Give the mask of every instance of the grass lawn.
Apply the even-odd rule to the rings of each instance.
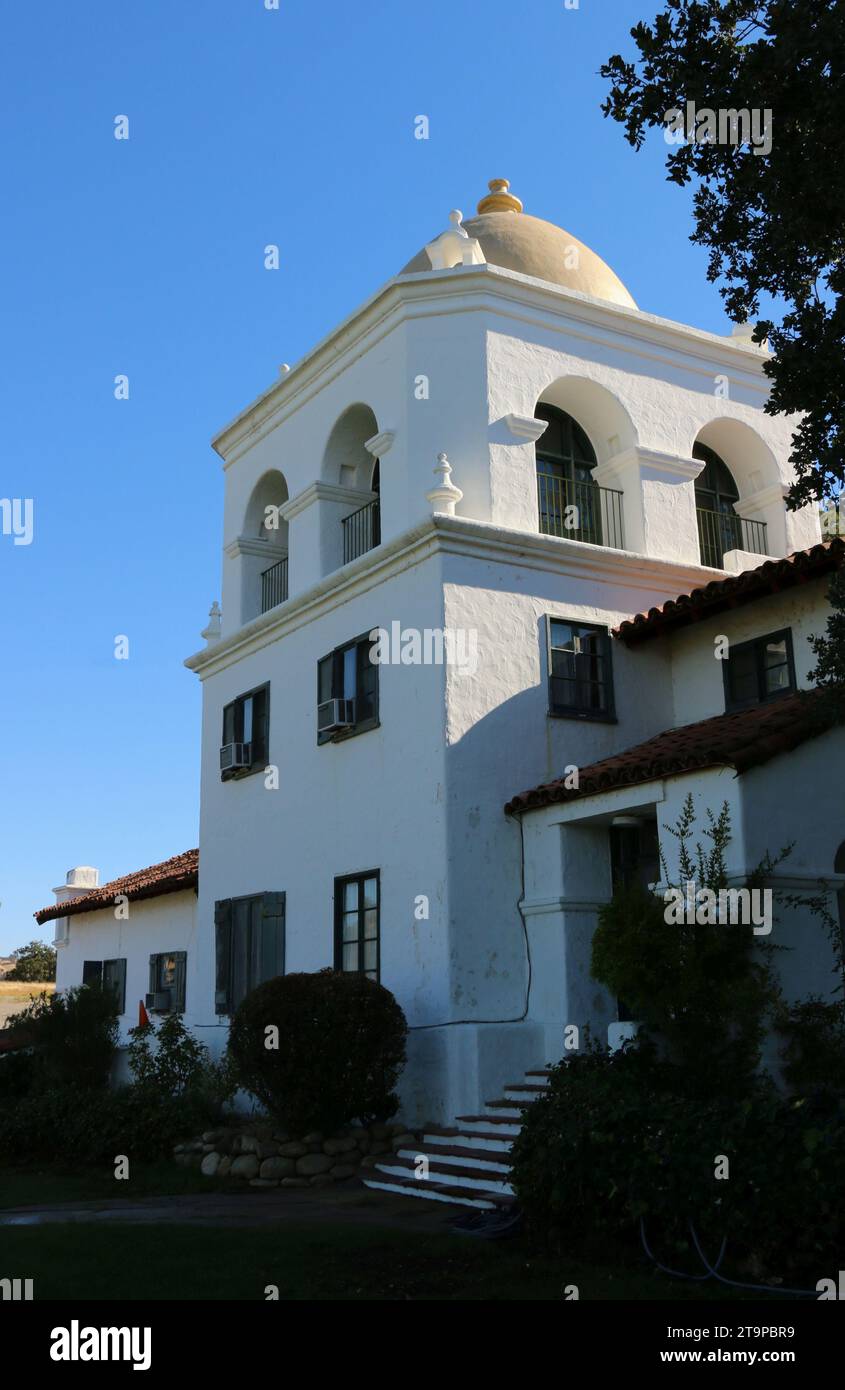
[[[72,1172],[37,1165],[25,1170],[0,1170],[0,1210],[12,1207],[104,1199],[123,1199],[233,1190],[224,1178],[218,1181],[205,1177],[195,1168],[182,1168],[167,1160],[149,1164],[130,1164],[129,1179],[117,1181],[112,1169],[82,1169]]]
[[[459,1301],[564,1300],[565,1285],[577,1284],[581,1300],[675,1300],[724,1299],[727,1293],[667,1279],[636,1261],[600,1263],[536,1254],[520,1239],[493,1243],[452,1235],[386,1229],[283,1224],[263,1229],[218,1229],[195,1226],[62,1225],[2,1229],[4,1267],[34,1279],[36,1299],[264,1300],[266,1285],[277,1285],[280,1300],[434,1300]]]

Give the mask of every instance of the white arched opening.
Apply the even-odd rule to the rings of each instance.
[[[763,557],[784,555],[786,547],[785,491],[773,453],[756,432],[742,421],[722,417],[711,421],[699,430],[691,447],[691,455],[704,465],[695,482],[696,512],[701,563],[711,567],[725,568],[725,555],[733,550]]]
[[[270,470],[259,479],[252,492],[244,514],[244,520],[238,544],[241,558],[242,621],[246,622],[285,601],[288,596],[288,522],[282,511],[289,498],[288,487],[283,474],[277,470]]]
[[[535,441],[539,530],[547,534],[615,548],[624,547],[624,497],[621,488],[604,485],[599,465],[634,449],[638,438],[629,414],[610,390],[586,378],[571,377],[558,379],[543,391],[534,409],[534,419],[547,421],[546,429]]]
[[[332,427],[323,455],[320,474],[323,491],[321,501],[320,542],[322,574],[327,574],[379,545],[381,540],[380,461],[372,447],[379,434],[379,426],[373,410],[366,404],[356,403],[345,410]]]

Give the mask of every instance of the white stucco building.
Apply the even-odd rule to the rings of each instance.
[[[644,829],[644,847],[691,787],[702,804],[728,799],[735,811],[736,873],[788,838],[799,798],[802,834],[789,873],[845,883],[836,852],[845,834],[832,780],[819,774],[842,745],[837,733],[797,747],[790,693],[808,684],[808,633],[823,629],[826,578],[841,558],[840,542],[823,549],[816,510],[786,512],[791,422],[766,415],[765,351],[741,331],[722,337],[645,313],[606,264],[562,229],[527,214],[499,179],[468,223],[453,213],[448,228],[215,437],[225,474],[222,599],[187,666],[203,681],[200,873],[186,966],[185,1017],[218,1052],[236,1001],[269,972],[366,969],[396,993],[412,1029],[402,1105],[410,1123],[474,1115],[508,1082],[562,1054],[565,1023],[613,1024],[614,1004],[589,977],[589,941],[598,904],[611,894],[614,831]],[[740,741],[754,743],[756,710],[778,710],[783,751],[736,777],[722,726],[696,764],[657,758],[647,781],[582,776],[580,794],[547,788],[569,768],[586,770],[669,731],[715,717],[745,718]],[[631,619],[725,578],[735,588],[685,616]],[[464,662],[415,661],[414,643],[445,629]],[[732,696],[713,644],[719,634],[740,648]],[[386,664],[369,660],[374,629],[398,635]],[[800,989],[829,965],[802,959]],[[800,551],[810,558],[768,566]]]

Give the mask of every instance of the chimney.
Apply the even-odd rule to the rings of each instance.
[[[87,895],[99,886],[99,874],[96,868],[88,866],[78,866],[67,871],[65,883],[53,889],[57,904]],[[55,919],[54,945],[65,945],[68,939],[69,917]]]

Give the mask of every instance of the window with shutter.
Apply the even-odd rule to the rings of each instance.
[[[185,990],[187,953],[183,951],[171,951],[150,955],[149,990],[151,994],[165,996],[166,1007],[158,1008],[155,1012],[185,1012]]]
[[[269,683],[241,695],[224,707],[222,725],[222,747],[235,743],[249,745],[249,766],[237,768],[226,767],[221,770],[221,780],[229,780],[265,770],[269,752]]]
[[[319,706],[333,699],[354,701],[354,724],[334,731],[318,731],[317,738],[318,744],[337,741],[369,730],[378,726],[378,665],[369,658],[373,642],[369,632],[336,649],[318,661],[317,700]]]
[[[218,1013],[231,1014],[247,994],[259,984],[285,973],[285,893],[278,891],[218,902],[215,907],[216,947],[216,984],[215,1007]]]
[[[228,1014],[232,1012],[230,985],[231,966],[230,961],[232,900],[219,900],[215,905],[216,969],[215,976],[215,1013],[220,1014]]]

